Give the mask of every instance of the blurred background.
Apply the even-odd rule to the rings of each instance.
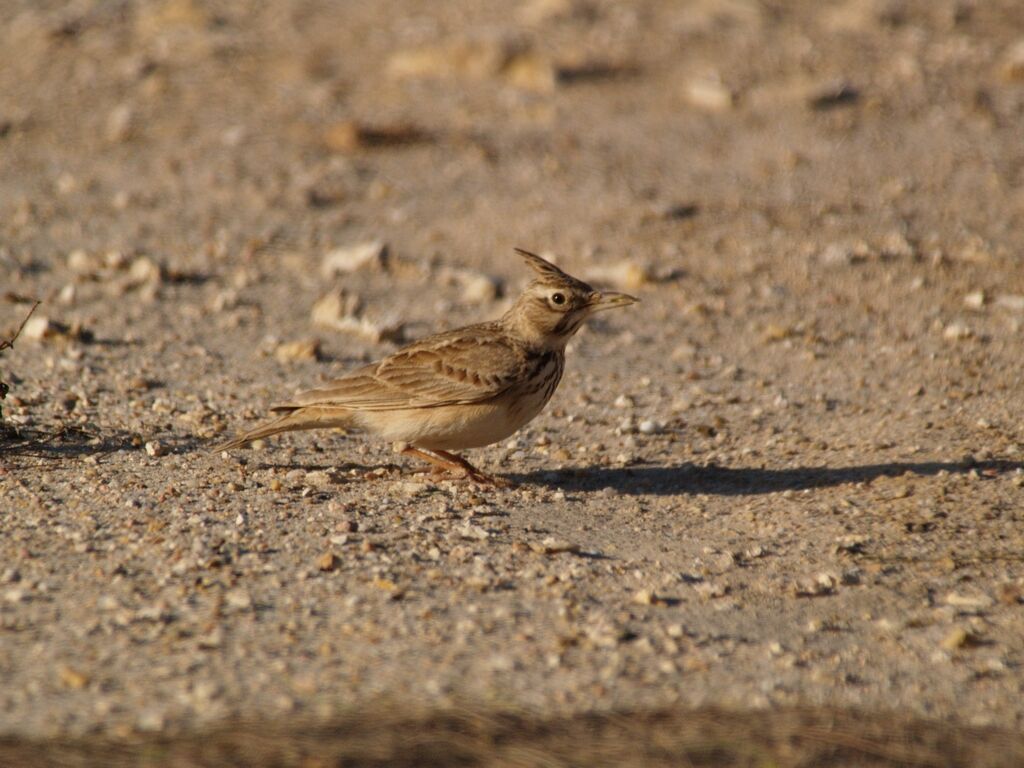
[[[449,253],[465,261],[508,259],[510,242],[584,257],[621,255],[688,263],[691,258],[748,262],[784,249],[805,256],[837,242],[856,249],[962,253],[1020,246],[1021,143],[1009,140],[1020,127],[1024,57],[1020,8],[1013,2],[838,0],[833,2],[525,0],[517,3],[282,2],[59,2],[8,0],[1,7],[4,248],[39,260],[80,247],[152,252],[187,270],[276,249],[308,252],[374,233],[416,254]]]

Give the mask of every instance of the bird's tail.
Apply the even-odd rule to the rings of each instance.
[[[285,412],[279,418],[241,434],[229,441],[212,448],[216,452],[238,448],[250,442],[284,432],[328,428],[345,428],[353,426],[352,412],[337,407],[299,406],[286,405],[270,409],[276,412]]]

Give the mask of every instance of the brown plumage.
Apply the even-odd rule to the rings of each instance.
[[[517,249],[537,275],[502,318],[434,335],[408,345],[388,357],[355,370],[321,388],[301,393],[293,401],[271,408],[281,417],[240,436],[219,448],[234,449],[254,440],[289,431],[339,427],[360,429],[401,445],[400,450],[481,482],[496,482],[450,451],[489,445],[507,437],[538,415],[554,393],[563,373],[565,345],[586,318],[597,311],[633,303],[638,300],[625,294],[598,291],[535,254]]]

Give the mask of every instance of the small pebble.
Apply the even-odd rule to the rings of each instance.
[[[225,594],[225,603],[230,607],[240,610],[247,610],[252,607],[252,598],[248,590],[239,587],[227,590]]]
[[[404,324],[396,317],[390,316],[376,320],[372,320],[364,315],[362,301],[358,296],[339,288],[324,295],[313,306],[311,316],[313,323],[319,326],[359,336],[375,343],[383,341],[400,342],[404,337]]]
[[[970,339],[973,335],[972,329],[963,322],[952,322],[945,327],[943,331],[943,336],[946,340],[955,341]]]
[[[448,269],[441,272],[439,278],[440,282],[457,286],[460,290],[460,297],[462,301],[472,304],[484,304],[492,302],[500,296],[502,288],[500,280],[489,275],[469,270]]]
[[[328,278],[351,273],[363,268],[384,269],[388,256],[388,247],[383,241],[377,240],[339,248],[329,251],[323,258],[321,265],[321,272],[323,276]]]
[[[1003,55],[1000,67],[1000,72],[1003,78],[1009,82],[1024,82],[1024,39],[1020,39],[1008,47]]]
[[[318,360],[320,356],[320,345],[318,340],[314,339],[307,339],[284,343],[278,346],[275,351],[275,356],[278,361],[283,363],[295,361],[309,361]]]
[[[19,603],[27,600],[29,596],[28,590],[22,587],[13,587],[4,591],[3,595],[5,602],[14,604],[15,603]]]
[[[332,476],[327,471],[321,470],[313,470],[305,473],[304,482],[308,485],[317,488],[325,488],[331,485],[333,481]]]
[[[592,267],[586,271],[586,278],[599,284],[603,283],[624,291],[636,290],[648,284],[652,278],[649,268],[634,261],[621,261],[616,263],[596,266]]]
[[[871,252],[870,248],[865,241],[858,241],[839,242],[831,243],[824,248],[819,255],[819,261],[826,266],[842,266],[858,264],[867,260]]]
[[[964,305],[970,309],[979,310],[983,308],[987,302],[987,296],[983,290],[979,290],[966,294],[963,300]]]
[[[992,607],[995,602],[993,598],[988,595],[982,594],[966,594],[951,592],[945,596],[944,601],[946,604],[954,607],[970,609],[984,609]]]
[[[633,602],[643,605],[652,605],[656,600],[654,593],[650,590],[641,590],[636,593],[633,598]]]
[[[980,644],[980,637],[970,630],[963,627],[955,627],[944,637],[940,645],[942,649],[952,651]]]
[[[695,592],[705,601],[725,596],[729,590],[728,586],[719,582],[701,582],[694,586]]]
[[[22,329],[21,334],[22,338],[36,341],[54,338],[62,335],[66,332],[66,328],[44,316],[39,315],[35,315],[27,321]]]
[[[67,266],[69,270],[75,273],[84,275],[93,273],[100,268],[99,260],[95,257],[82,249],[75,249],[68,254],[66,261]]]
[[[537,553],[546,554],[551,554],[570,553],[575,554],[581,552],[581,547],[577,544],[572,543],[552,537],[548,537],[540,542],[529,542],[530,549]]]
[[[340,565],[341,561],[339,557],[332,551],[328,551],[317,558],[316,565],[319,570],[325,572],[332,572]]]
[[[414,481],[404,481],[398,484],[398,490],[407,497],[412,498],[426,493],[432,488],[428,484]]]
[[[108,115],[105,128],[105,135],[108,142],[113,143],[125,142],[131,138],[135,124],[135,114],[131,107],[125,103],[114,108]]]
[[[656,434],[659,430],[658,424],[652,420],[648,419],[640,422],[638,426],[639,432],[646,435]]]
[[[699,109],[709,112],[722,112],[732,108],[735,102],[735,94],[728,88],[715,76],[693,78],[686,83],[684,89],[684,96],[691,105]]]

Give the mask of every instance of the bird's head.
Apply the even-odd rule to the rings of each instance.
[[[563,348],[587,318],[596,312],[629,305],[639,301],[635,297],[619,292],[598,290],[578,279],[569,275],[553,264],[533,253],[517,248],[516,252],[520,254],[537,275],[502,319],[512,330],[528,340],[550,349]]]

